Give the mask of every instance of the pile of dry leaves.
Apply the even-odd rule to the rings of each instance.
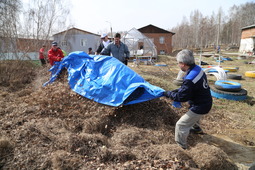
[[[174,127],[176,122],[179,118],[187,109],[187,104],[181,109],[174,109],[171,105],[171,101],[164,98],[157,99],[137,104],[119,107],[111,107],[103,105],[87,99],[75,93],[69,88],[68,83],[65,78],[45,87],[40,86],[50,77],[47,68],[38,68],[32,72],[38,74],[30,74],[31,67],[28,67],[13,73],[22,75],[16,77],[24,76],[29,72],[31,82],[27,81],[27,85],[17,78],[16,84],[23,83],[24,86],[14,90],[9,85],[0,86],[0,169],[161,169],[237,169],[237,166],[232,162],[224,151],[206,141],[202,135],[191,134],[188,139],[190,146],[188,150],[181,149],[174,141]],[[208,131],[210,125],[204,124],[210,121],[215,126],[217,121],[213,116],[208,116],[202,123]]]

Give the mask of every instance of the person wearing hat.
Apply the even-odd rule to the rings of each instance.
[[[114,42],[111,42],[106,48],[105,47],[101,53],[103,55],[105,55],[111,53],[113,57],[114,57],[125,64],[126,66],[128,61],[128,60],[130,56],[130,52],[129,51],[127,45],[120,41],[121,37],[122,36],[118,33],[116,33],[114,37]]]
[[[52,43],[52,47],[48,52],[48,58],[51,66],[55,65],[54,64],[54,62],[59,61],[61,61],[64,56],[62,51],[59,47],[58,49],[58,45],[56,41],[55,41],[53,42]]]
[[[45,45],[43,45],[41,49],[40,47],[39,54],[39,58],[41,62],[41,63],[43,67],[46,63],[46,59],[45,50]]]
[[[97,56],[98,55],[101,54],[102,50],[108,46],[111,42],[108,38],[108,35],[106,34],[102,34],[101,36],[101,40],[102,40],[99,46],[96,51]],[[106,53],[108,54],[103,54],[106,55],[110,56],[110,53]]]

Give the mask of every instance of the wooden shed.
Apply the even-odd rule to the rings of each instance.
[[[172,52],[172,37],[175,33],[168,31],[150,24],[144,27],[138,29],[138,31],[139,31],[151,39],[155,45],[157,50],[157,54],[163,55],[166,54],[171,54]]]

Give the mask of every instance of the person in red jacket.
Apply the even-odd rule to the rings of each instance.
[[[64,57],[62,50],[58,48],[57,42],[53,41],[55,42],[52,42],[52,47],[48,52],[48,58],[51,66],[55,65],[54,64],[54,62],[59,61],[61,61]]]
[[[46,63],[46,59],[45,56],[46,58],[45,51],[45,45],[43,45],[41,49],[40,47],[39,54],[39,58],[41,62],[41,63],[43,67]]]

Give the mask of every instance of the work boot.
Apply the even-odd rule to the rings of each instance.
[[[198,134],[204,134],[203,130],[198,126],[196,125],[194,125],[190,130],[191,133]]]
[[[186,150],[187,148],[187,146],[180,143],[176,141],[176,142],[182,149]]]

